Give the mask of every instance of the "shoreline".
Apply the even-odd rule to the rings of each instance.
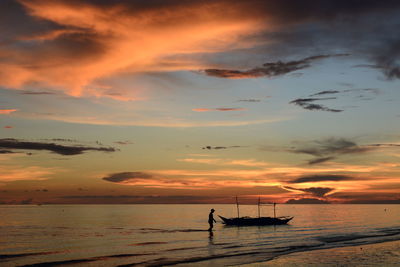
[[[269,266],[283,266],[287,267],[304,266],[353,266],[384,266],[391,267],[400,266],[400,240],[393,241],[389,241],[369,244],[331,248],[324,248],[307,251],[295,252],[278,256],[270,260],[262,262],[241,265],[239,266],[246,267]]]

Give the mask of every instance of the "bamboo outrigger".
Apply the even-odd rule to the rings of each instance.
[[[237,218],[226,218],[222,216],[219,216],[222,220],[225,225],[244,226],[253,226],[276,225],[282,225],[286,224],[291,220],[294,218],[290,216],[284,216],[276,217],[276,203],[272,204],[274,208],[274,217],[261,217],[260,214],[260,206],[263,205],[272,205],[270,204],[262,204],[259,197],[258,202],[258,218],[254,218],[245,216],[246,217],[240,217],[239,212],[239,204],[237,196],[236,198],[237,214]]]

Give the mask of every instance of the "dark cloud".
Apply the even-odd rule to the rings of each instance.
[[[314,111],[315,110],[323,111],[336,112],[341,112],[344,110],[332,109],[319,104],[317,104],[311,103],[315,101],[328,100],[337,99],[334,97],[330,97],[328,98],[298,98],[288,103],[293,104],[294,104],[299,106],[305,109]]]
[[[206,149],[210,150],[213,149],[217,150],[222,149],[227,149],[227,147],[223,146],[218,146],[214,147],[210,146],[205,146],[207,147],[203,147],[202,149]]]
[[[340,93],[340,91],[334,90],[327,90],[323,91],[310,95],[311,96],[325,95],[328,94],[335,94]]]
[[[322,187],[301,188],[296,188],[288,186],[283,187],[286,189],[299,191],[312,194],[313,196],[318,197],[323,197],[334,190],[334,188]]]
[[[315,195],[317,197],[322,197],[326,195],[328,193],[333,191],[334,189],[334,188],[316,187],[313,187],[309,188],[301,189],[302,191],[310,193],[313,195]]]
[[[367,93],[367,97],[368,95],[369,99],[372,99],[372,95],[375,96],[379,94],[380,92],[380,90],[375,88],[363,88],[359,89],[355,89],[337,90],[327,90],[315,93],[316,94],[311,94],[310,97],[321,95],[329,95],[342,93],[359,93],[356,95],[360,98],[364,97],[366,96],[362,93]],[[318,99],[321,100],[326,100],[324,99]]]
[[[29,150],[41,150],[50,151],[57,154],[64,155],[76,155],[81,154],[87,151],[96,151],[111,152],[115,152],[117,149],[110,147],[98,147],[80,146],[78,145],[74,146],[70,146],[62,145],[54,143],[32,142],[19,140],[17,139],[7,138],[5,139],[0,139],[0,149],[4,149]]]
[[[221,78],[239,79],[248,78],[271,77],[279,76],[295,71],[306,68],[311,67],[311,62],[313,61],[331,57],[346,56],[349,54],[335,54],[333,55],[321,55],[313,56],[297,60],[285,62],[280,61],[274,62],[269,62],[262,65],[264,66],[242,71],[238,70],[220,69],[206,69],[203,71],[205,75]]]
[[[131,181],[137,179],[146,179],[153,178],[153,175],[147,173],[141,172],[122,172],[118,173],[114,173],[107,176],[101,179],[108,181],[118,183],[127,181]]]
[[[44,91],[22,91],[21,94],[26,95],[52,95],[56,93]]]
[[[295,153],[299,153],[312,155],[318,157],[330,157],[334,155],[347,154],[351,154],[364,153],[373,149],[367,146],[359,146],[354,142],[350,140],[343,138],[328,138],[325,139],[314,141],[302,147],[289,150],[289,152]]]
[[[353,93],[353,97],[355,97],[359,100],[373,100],[380,92],[380,90],[375,88],[364,88],[360,89],[356,89],[336,90],[326,90],[322,91],[309,95],[309,97],[319,96],[324,95],[335,95],[335,97],[319,98],[301,98],[294,100],[289,103],[295,104],[309,110],[318,110],[334,112],[340,112],[344,110],[332,109],[328,108],[320,104],[310,103],[311,102],[322,100],[328,100],[337,99],[338,94],[345,95],[349,93]]]
[[[308,163],[310,165],[319,164],[324,162],[329,161],[333,159],[335,159],[335,157],[320,157],[322,158],[318,158],[311,160],[309,160]]]
[[[327,201],[314,198],[304,198],[300,199],[291,199],[286,202],[286,204],[329,204],[331,203]]]
[[[213,146],[215,147],[211,146],[207,146],[201,148],[203,149],[214,150],[218,150],[232,148],[240,148],[244,146],[240,146],[234,145],[236,146]]]
[[[379,149],[377,148],[387,149],[391,148],[400,147],[400,145],[398,144],[383,143],[359,145],[355,142],[351,140],[344,138],[337,138],[333,137],[307,142],[296,142],[296,146],[293,146],[289,148],[284,148],[270,147],[266,146],[262,147],[263,150],[274,151],[284,151],[293,153],[304,154],[310,155],[315,157],[314,159],[308,160],[308,164],[311,165],[318,164],[332,160],[344,155],[351,154],[362,154],[370,152]]]
[[[317,182],[328,181],[344,181],[355,180],[356,178],[348,176],[342,175],[331,175],[325,174],[327,175],[312,175],[300,177],[290,181],[288,182],[294,184],[301,183]]]
[[[388,40],[388,44],[384,47],[377,50],[375,56],[374,54],[374,59],[377,63],[376,68],[380,69],[389,80],[396,79],[400,79],[400,66],[399,62],[400,56],[400,38],[396,37],[399,39],[393,38],[392,40]]]
[[[266,12],[273,21],[282,26],[275,31],[267,32],[260,39],[269,40],[269,44],[265,46],[265,51],[273,55],[282,56],[298,55],[308,51],[346,51],[364,60],[369,62],[382,72],[389,79],[400,78],[400,36],[393,34],[399,22],[400,8],[400,3],[395,1],[336,1],[332,0],[314,1],[301,0],[296,2],[281,1],[277,5],[275,1],[265,1],[264,7],[268,6],[269,11],[258,7],[260,13]]]

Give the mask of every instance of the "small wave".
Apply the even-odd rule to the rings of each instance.
[[[314,244],[310,245],[298,245],[283,247],[279,247],[275,248],[274,252],[279,254],[282,253],[286,254],[289,253],[295,252],[312,250],[322,246],[325,244]]]
[[[0,260],[12,258],[25,257],[30,256],[47,255],[61,253],[60,251],[56,251],[52,252],[44,252],[28,253],[10,254],[0,254]]]
[[[72,260],[60,261],[48,262],[38,263],[26,265],[19,266],[22,267],[41,267],[61,265],[68,264],[73,264],[89,262],[95,261],[97,259],[80,259],[76,260]]]
[[[129,244],[129,246],[142,246],[151,245],[162,244],[166,244],[169,242],[142,242],[144,243],[139,243]]]
[[[33,264],[23,265],[19,267],[41,267],[63,265],[71,264],[75,264],[91,262],[105,260],[113,258],[134,257],[152,255],[154,255],[154,253],[144,253],[138,254],[120,254],[103,256],[95,257],[80,259],[75,259],[59,261],[46,262],[42,262]]]
[[[199,247],[192,247],[176,248],[164,250],[167,251],[177,251],[190,250],[201,249],[205,247],[203,246]]]
[[[225,258],[232,257],[238,257],[249,256],[257,254],[259,254],[259,252],[245,252],[241,253],[234,253],[214,255],[201,257],[202,256],[182,259],[169,259],[164,257],[138,263],[119,265],[116,267],[128,267],[138,265],[143,265],[151,267],[162,266],[168,266],[180,264],[186,264],[199,262],[209,260]]]
[[[356,241],[362,239],[386,237],[392,236],[400,234],[400,229],[395,228],[391,229],[385,228],[387,229],[379,229],[375,232],[364,234],[357,233],[345,235],[337,235],[321,237],[317,237],[317,240],[322,241],[320,242],[331,243],[341,242]]]

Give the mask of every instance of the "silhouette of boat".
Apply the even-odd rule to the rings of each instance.
[[[244,217],[240,217],[239,214],[239,204],[237,196],[236,198],[237,212],[238,216],[235,218],[226,218],[222,216],[218,215],[222,220],[225,225],[236,226],[254,226],[277,225],[282,225],[286,224],[295,217],[289,216],[284,216],[276,217],[276,203],[268,204],[262,204],[259,197],[258,202],[258,217],[255,218],[246,216]],[[274,217],[261,217],[260,214],[260,206],[263,205],[273,205],[274,211]]]
[[[275,225],[282,225],[287,224],[291,219],[292,221],[293,217],[287,216],[275,217],[277,218],[269,217],[261,217],[255,218],[249,217],[231,218],[227,218],[220,216],[219,216],[222,220],[225,225],[244,226],[254,226]]]

